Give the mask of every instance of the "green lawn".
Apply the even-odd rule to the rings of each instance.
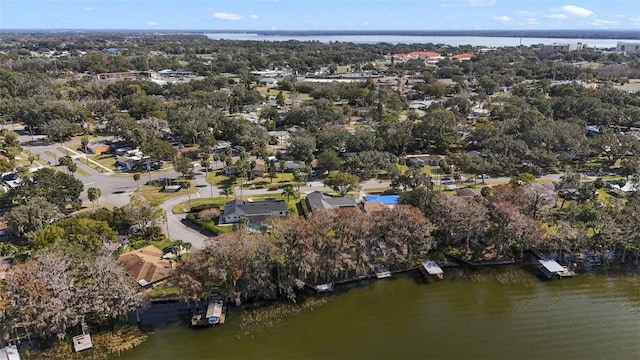
[[[180,196],[187,195],[188,191],[192,194],[197,193],[198,189],[192,186],[188,189],[182,189],[177,192],[161,192],[162,187],[156,186],[143,185],[135,192],[146,198],[148,201],[156,203],[161,203],[169,199]]]
[[[250,182],[245,179],[242,180],[243,188],[258,188],[267,189],[274,186],[282,186],[288,184],[296,185],[293,182],[294,178],[292,173],[284,173],[278,172],[277,177],[272,180],[267,177],[261,177],[253,178]],[[212,172],[207,175],[207,181],[217,187],[221,188],[225,188],[230,186],[237,187],[241,185],[241,179],[235,177],[235,182],[230,181],[234,178],[222,174],[219,172]]]
[[[277,94],[281,91],[276,88],[269,88],[265,86],[261,86],[256,88],[256,89],[260,94],[260,95],[264,97],[267,96],[277,96]],[[301,93],[297,93],[297,99],[304,101],[312,100],[311,99],[311,97],[307,94]],[[282,91],[284,99],[286,100],[290,99],[290,92],[288,91]]]
[[[98,155],[89,155],[89,159],[90,159],[112,170],[116,170],[115,169],[116,156],[113,154],[100,154]]]

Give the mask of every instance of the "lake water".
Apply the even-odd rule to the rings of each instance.
[[[417,272],[396,275],[391,279],[379,280],[324,296],[328,301],[312,310],[303,311],[271,326],[263,326],[254,333],[240,326],[241,314],[236,310],[228,313],[227,323],[220,327],[197,330],[188,327],[186,320],[156,330],[144,344],[122,355],[121,359],[412,359],[623,359],[640,358],[640,291],[638,278],[624,275],[581,275],[571,279],[543,281],[518,266],[457,276],[448,271],[444,281],[424,283]]]
[[[289,35],[285,36],[254,34],[256,33],[211,33],[205,35],[212,39],[263,41],[285,41],[289,40],[306,41],[318,41],[323,43],[336,42],[349,42],[363,44],[374,44],[383,42],[393,44],[406,44],[421,43],[446,44],[451,46],[470,45],[475,46],[498,47],[515,47],[520,45],[520,41],[522,41],[522,45],[527,46],[540,44],[565,43],[575,44],[579,42],[584,43],[591,47],[603,49],[606,48],[615,48],[618,41],[631,42],[640,42],[636,40],[612,39],[588,39],[566,38],[541,38],[497,37],[475,36],[418,36],[396,35],[325,35],[297,36]]]

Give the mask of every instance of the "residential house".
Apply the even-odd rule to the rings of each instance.
[[[292,172],[297,169],[301,171],[305,169],[306,165],[307,164],[303,161],[285,161],[285,172]],[[280,162],[276,161],[274,165],[277,170],[280,170]]]
[[[125,272],[141,286],[146,287],[165,279],[170,276],[174,268],[174,264],[172,260],[163,259],[163,251],[152,245],[131,251],[123,254],[118,257],[119,261],[124,265]]]
[[[99,154],[107,153],[111,151],[111,146],[102,142],[92,142],[87,145],[87,152],[90,154],[101,155]]]
[[[372,216],[374,215],[378,215],[386,211],[390,210],[389,206],[378,202],[365,200],[362,202],[365,213]]]
[[[268,134],[270,137],[274,138],[280,143],[281,143],[289,139],[290,135],[291,134],[287,131],[269,131]]]
[[[194,146],[186,147],[182,147],[177,150],[177,157],[190,157],[188,158],[194,159],[198,158],[202,152],[201,148],[200,150],[200,145],[196,145]]]
[[[314,191],[306,196],[306,199],[305,199],[308,209],[312,212],[319,210],[325,210],[341,208],[353,207],[357,207],[356,199],[352,197],[334,197],[326,194],[319,191]]]
[[[437,155],[421,154],[416,155],[407,155],[407,163],[412,166],[439,166],[440,162],[445,159],[445,155]]]
[[[219,221],[223,224],[229,224],[238,223],[242,217],[248,218],[250,225],[258,226],[273,217],[281,217],[286,216],[288,211],[287,204],[284,200],[274,200],[250,202],[239,199],[235,199],[225,204],[224,210]]]
[[[619,196],[625,197],[630,195],[635,192],[640,188],[636,185],[628,181],[622,186],[615,184],[611,184],[609,187],[611,192]]]
[[[452,60],[463,61],[467,61],[472,59],[476,55],[468,53],[462,53],[464,54],[460,54],[454,55],[450,57]]]

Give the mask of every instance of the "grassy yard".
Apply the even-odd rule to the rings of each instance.
[[[115,169],[116,156],[114,154],[104,153],[106,154],[90,155],[89,154],[89,159],[90,159],[112,170],[116,170]]]
[[[212,207],[216,207],[223,208],[226,201],[226,197],[216,197],[212,198],[202,198],[192,199],[191,206],[192,208],[207,207],[207,206]],[[185,201],[175,206],[171,211],[176,214],[181,214],[189,211],[189,202]],[[229,198],[230,199],[234,198],[231,195]]]
[[[276,88],[269,88],[265,86],[261,86],[256,88],[256,89],[260,94],[260,95],[264,97],[273,96],[277,96],[277,94],[281,91]],[[297,93],[297,99],[299,100],[306,101],[311,100],[311,97],[307,94],[301,93]],[[282,91],[284,99],[286,100],[290,99],[290,92],[288,91]]]
[[[199,189],[192,186],[188,189],[182,189],[176,192],[162,192],[162,187],[156,186],[143,185],[135,192],[146,198],[149,202],[160,203],[164,202],[169,199],[180,196],[187,195],[188,193],[195,194]]]
[[[293,173],[284,173],[278,172],[277,177],[272,180],[267,177],[259,177],[253,178],[250,182],[243,178],[242,183],[244,188],[253,188],[251,187],[266,189],[276,186],[282,186],[288,184],[296,185],[293,182]],[[207,175],[207,181],[217,187],[221,188],[225,188],[230,186],[237,187],[241,185],[241,179],[235,177],[235,182],[232,182],[233,178],[226,175],[221,174],[221,172],[212,172]]]

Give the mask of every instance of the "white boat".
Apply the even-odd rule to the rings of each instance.
[[[390,271],[388,270],[383,266],[376,268],[375,274],[377,279],[379,279],[388,278],[392,276]]]
[[[314,289],[318,292],[332,292],[333,290],[334,285],[333,282],[329,282],[331,283],[322,284],[314,286]]]
[[[427,278],[431,277],[435,277],[439,279],[443,279],[444,275],[444,272],[435,261],[425,261],[420,264],[419,269],[423,275]]]

